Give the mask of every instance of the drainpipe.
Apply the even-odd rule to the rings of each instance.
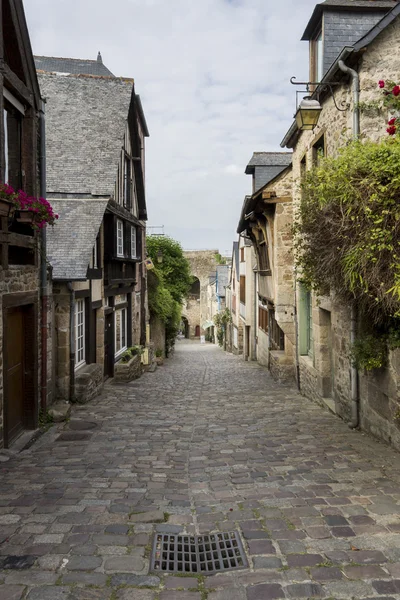
[[[258,301],[257,294],[257,271],[254,271],[254,306],[253,325],[254,329],[253,338],[253,360],[257,360],[257,314],[258,304],[257,299]]]
[[[47,344],[48,332],[47,328],[48,314],[47,266],[46,249],[47,244],[46,235],[46,228],[41,228],[41,247],[40,270],[40,284],[41,306],[41,408],[44,413],[47,408]],[[40,145],[39,159],[40,179],[40,197],[46,197],[46,151],[45,128],[45,104],[42,99],[39,114],[39,123]]]
[[[360,133],[359,90],[359,76],[356,70],[349,68],[341,59],[338,64],[339,68],[345,73],[351,75],[353,86],[353,139],[358,140]],[[358,371],[355,365],[351,364],[351,398],[352,402],[351,413],[351,421],[349,425],[350,428],[356,428],[359,424],[359,401],[358,378]],[[357,313],[357,309],[355,304],[353,301],[351,308],[351,319],[350,340],[352,345],[354,344],[356,337]]]
[[[68,282],[67,286],[70,293],[70,369],[69,392],[69,401],[74,403],[75,397],[75,293],[72,284],[72,282]]]
[[[299,329],[298,322],[297,299],[297,270],[294,266],[294,311],[295,333],[295,342],[296,364],[296,379],[297,385],[299,392],[301,389],[300,373],[299,350]]]

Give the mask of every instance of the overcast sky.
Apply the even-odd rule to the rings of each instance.
[[[251,176],[243,174],[253,151],[281,151],[279,144],[291,123],[295,107],[295,88],[289,82],[290,77],[308,78],[308,44],[299,40],[317,0],[23,0],[34,53],[40,55],[95,59],[100,49],[104,64],[116,75],[134,77],[136,90],[141,96],[150,134],[147,144],[147,204],[150,226],[164,225],[166,233],[179,240],[185,249],[217,248],[223,253],[231,250],[245,194],[251,193]]]

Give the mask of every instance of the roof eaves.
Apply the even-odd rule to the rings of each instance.
[[[138,115],[141,121],[142,126],[145,138],[150,136],[147,124],[145,117],[141,100],[140,95],[136,94],[137,107],[138,111]]]

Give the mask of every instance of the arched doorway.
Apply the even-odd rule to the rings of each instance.
[[[195,335],[196,339],[198,337],[200,337],[200,326],[198,325],[196,325],[195,330]]]
[[[189,328],[190,330],[188,321],[186,317],[182,316],[182,330],[185,337],[187,340],[189,337],[189,332],[190,334]]]

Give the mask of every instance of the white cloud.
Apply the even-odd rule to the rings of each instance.
[[[308,71],[308,46],[299,40],[314,7],[315,0],[197,0],[112,0],[24,0],[33,50],[35,54],[95,59],[100,49],[106,66],[115,74],[134,77],[137,91],[141,96],[151,136],[147,143],[147,200],[150,225],[165,225],[165,231],[180,240],[184,247],[229,250],[234,239],[244,195],[251,192],[251,179],[243,171],[253,151],[280,150],[279,144],[291,123],[295,106],[295,88],[288,83],[292,74],[304,80]]]

